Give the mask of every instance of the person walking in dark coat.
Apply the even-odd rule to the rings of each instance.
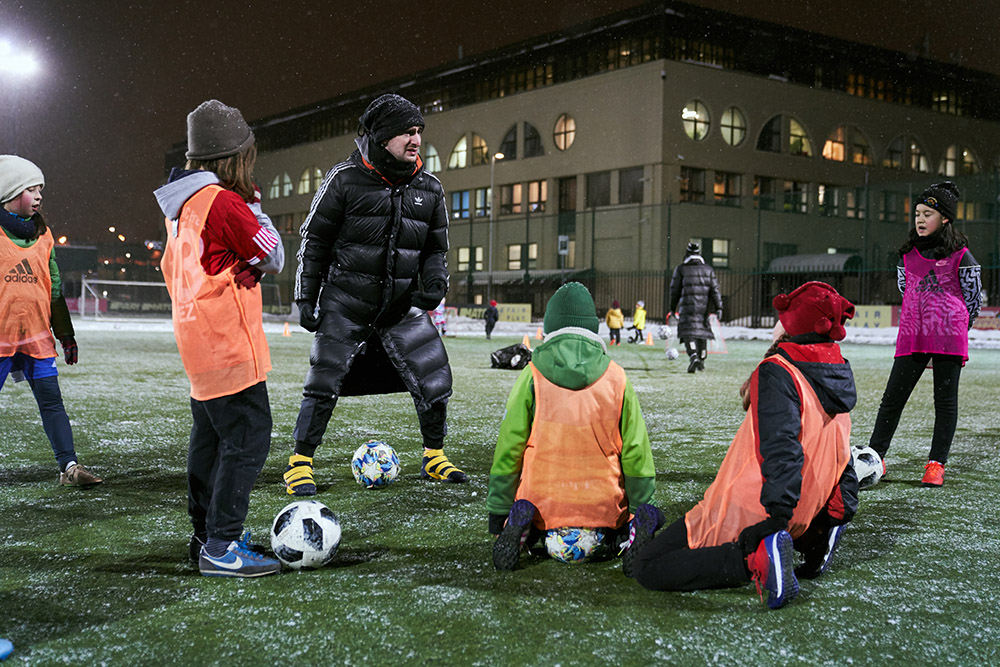
[[[288,493],[297,497],[316,494],[312,458],[323,437],[338,397],[409,391],[415,402],[424,449],[420,476],[452,482],[467,482],[467,475],[451,463],[442,451],[446,428],[446,405],[452,391],[452,375],[445,348],[427,312],[435,308],[446,295],[449,279],[446,261],[448,246],[448,213],[440,180],[424,169],[419,154],[424,120],[418,107],[401,96],[389,94],[375,99],[361,116],[357,148],[346,161],[334,166],[325,177],[300,232],[302,237],[294,293],[303,328],[316,333],[304,386],[304,396],[294,430],[295,448],[284,476]]]
[[[704,362],[707,356],[707,341],[715,339],[709,321],[709,313],[717,313],[721,321],[722,298],[717,278],[712,267],[706,264],[700,253],[699,243],[690,242],[687,247],[684,262],[674,270],[670,285],[670,310],[678,319],[678,337],[684,345],[690,360],[688,372],[704,371]]]
[[[491,338],[491,334],[499,318],[499,314],[497,306],[497,301],[491,300],[484,311],[485,329],[486,337],[487,341]]]

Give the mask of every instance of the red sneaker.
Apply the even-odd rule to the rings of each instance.
[[[758,594],[763,602],[763,590],[768,590],[767,606],[771,609],[778,609],[786,604],[799,594],[799,583],[794,573],[793,562],[793,540],[787,531],[780,531],[764,538],[760,543],[757,550],[747,556],[747,567],[751,574],[751,579],[756,585]]]
[[[944,465],[936,461],[930,460],[925,465],[925,473],[920,483],[926,487],[939,487],[943,485],[944,469]]]

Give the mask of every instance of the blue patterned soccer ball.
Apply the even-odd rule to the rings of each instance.
[[[547,531],[545,542],[546,550],[551,557],[564,563],[577,563],[584,562],[595,553],[604,540],[604,532],[599,529],[565,527]]]
[[[361,485],[368,489],[384,487],[396,480],[399,474],[400,468],[399,458],[395,450],[389,445],[382,441],[370,440],[357,449],[353,457],[351,465],[354,477]]]
[[[332,560],[338,549],[341,539],[341,526],[335,514],[320,502],[313,500],[293,502],[282,509],[275,518],[271,530],[271,546],[277,558],[287,567],[294,569],[313,569],[323,566]]]

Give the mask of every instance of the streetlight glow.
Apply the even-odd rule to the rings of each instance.
[[[126,238],[123,234],[119,234],[117,238],[122,242],[125,242]]]
[[[58,239],[58,243],[61,244],[66,244],[68,239],[65,235],[64,236],[60,236]]]
[[[5,41],[0,41],[0,71],[7,72],[17,75],[26,76],[33,74],[38,70],[38,63],[30,54],[22,53],[15,53],[13,48],[9,42]]]
[[[114,233],[116,230],[115,226],[109,226],[108,229],[109,232]]]

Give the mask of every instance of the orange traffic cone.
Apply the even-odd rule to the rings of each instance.
[[[646,338],[645,345],[649,346],[653,346],[654,344],[653,339],[651,331],[650,333],[648,333]]]
[[[543,335],[542,328],[538,327],[536,331],[535,339],[539,340],[543,340]]]
[[[282,336],[285,337],[289,337],[291,336],[289,324],[290,323],[286,322],[285,321]]]
[[[527,334],[525,334],[522,343],[525,347],[531,350],[531,347],[529,337]]]

